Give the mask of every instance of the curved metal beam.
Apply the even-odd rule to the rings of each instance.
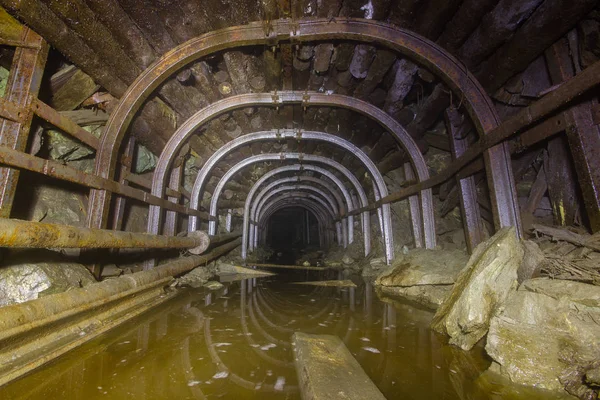
[[[371,175],[374,183],[374,192],[376,200],[387,195],[388,191],[384,180],[376,165],[372,161],[362,150],[350,142],[337,136],[324,132],[286,129],[256,132],[241,136],[227,143],[214,153],[206,162],[197,175],[191,194],[190,208],[198,209],[204,185],[211,171],[221,159],[232,151],[256,141],[269,140],[278,140],[292,138],[299,140],[311,140],[322,141],[339,146],[355,155],[364,165]],[[391,224],[391,209],[389,205],[384,205],[379,213],[386,249],[393,249],[393,230]],[[421,227],[421,229],[413,231],[416,247],[423,247],[421,231],[426,226],[434,230],[429,236],[435,238],[434,224],[427,224],[423,225],[422,212],[418,209],[411,208],[411,216],[413,220],[413,226]],[[197,229],[197,220],[196,216],[190,216],[188,229],[193,230]],[[430,206],[429,212],[426,216],[429,220],[434,221],[433,211]],[[386,252],[388,261],[393,258],[393,254]],[[413,197],[418,201],[418,195]],[[389,217],[383,218],[384,213]],[[370,244],[370,236],[368,239]]]
[[[304,205],[307,209],[311,210],[320,223],[319,235],[321,240],[328,243],[331,241],[331,235],[333,232],[333,228],[331,222],[333,222],[324,205],[305,193],[288,193],[280,195],[264,206],[264,213],[269,216],[280,209],[290,207]],[[255,238],[255,245],[257,245],[257,241],[258,235]],[[322,242],[320,247],[325,247]]]
[[[332,181],[338,188],[344,197],[349,211],[355,209],[357,203],[342,181],[329,171],[323,168],[310,164],[293,164],[295,165],[284,166],[277,168],[266,173],[258,180],[254,184],[247,196],[244,208],[244,222],[242,230],[244,236],[247,234],[249,223],[250,207],[254,196],[260,187],[270,178],[276,175],[287,172],[294,171],[302,172],[303,171],[313,171],[319,173]],[[353,218],[348,217],[348,239],[349,243],[353,243]],[[242,248],[242,254],[247,244],[248,238],[246,236]]]
[[[347,96],[331,94],[332,95],[310,92],[287,91],[276,93],[276,105],[301,103],[305,106],[320,105],[335,106],[349,109],[374,118],[393,135],[409,156],[419,181],[426,180],[429,176],[429,172],[422,154],[413,139],[398,122],[382,110],[367,102]],[[211,119],[227,111],[253,105],[273,106],[274,94],[260,93],[233,96],[213,103],[195,114],[182,124],[169,140],[159,158],[153,178],[152,194],[161,197],[166,187],[166,179],[170,165],[176,153],[183,143],[197,128]],[[435,247],[435,230],[433,214],[433,201],[431,189],[421,191],[420,199],[422,204],[422,210],[425,238],[425,247],[430,248]],[[386,252],[388,263],[393,257],[393,242],[391,224],[386,227],[386,221],[391,220],[391,207],[387,204],[382,206],[384,224],[383,228],[386,247],[390,252]],[[152,233],[160,231],[162,215],[160,207],[150,206],[148,222],[148,232]],[[388,189],[380,186],[380,191]],[[310,96],[310,104],[306,99]]]
[[[299,164],[280,167],[268,172],[259,179],[255,183],[249,192],[246,199],[244,208],[242,234],[243,234],[242,247],[242,256],[244,259],[247,252],[249,241],[249,236],[252,237],[254,229],[249,230],[250,220],[250,207],[255,194],[258,190],[269,178],[282,173],[293,171],[312,171],[317,172],[331,180],[338,188],[344,197],[349,211],[353,210],[356,206],[354,199],[343,183],[333,174],[329,171],[323,168],[314,165],[308,164],[303,165]],[[348,223],[348,243],[353,243],[354,224],[353,219],[350,215],[347,219]],[[363,235],[368,241],[369,246],[367,249],[365,256],[370,253],[370,226],[363,224]]]
[[[216,216],[217,212],[217,207],[220,194],[226,182],[236,173],[241,169],[256,162],[284,160],[287,159],[315,162],[327,165],[337,170],[344,175],[353,186],[360,198],[361,204],[367,202],[367,198],[365,193],[357,178],[345,167],[338,163],[325,157],[295,153],[270,153],[253,156],[246,159],[237,164],[228,171],[220,180],[211,199],[210,212],[210,216]],[[369,213],[362,213],[363,223],[365,226],[369,226],[370,217]],[[386,243],[386,254],[393,254],[393,242]],[[209,221],[209,231],[215,231],[216,221]],[[391,226],[391,215],[388,215],[389,219],[389,226]],[[365,249],[367,249],[367,242],[365,241]]]
[[[294,177],[281,178],[269,183],[257,196],[253,203],[252,210],[250,213],[250,220],[253,221],[256,209],[262,198],[266,195],[268,191],[280,185],[287,183],[297,183],[296,187],[301,188],[305,187],[307,185],[301,185],[302,182],[313,182],[329,191],[335,199],[335,203],[337,203],[337,207],[333,206],[338,215],[343,215],[345,207],[341,197],[333,187],[329,183],[317,178],[310,176],[292,176]],[[336,230],[338,237],[338,243],[346,247],[348,243],[348,233],[346,227],[342,228],[341,222],[336,222]],[[251,229],[249,233],[243,232],[243,238],[250,238],[250,249],[253,250],[253,243],[254,229]],[[321,194],[324,198],[332,197],[319,189],[317,193]],[[242,258],[245,258],[245,245],[242,248]],[[333,201],[329,200],[328,201],[333,205]]]
[[[268,200],[282,193],[299,196],[304,194],[303,190],[313,191],[311,186],[305,185],[298,185],[303,187],[298,188],[294,186],[285,186],[275,189],[262,199],[256,212],[256,223],[255,227],[256,229],[254,239],[253,237],[252,249],[255,249],[258,245],[258,228],[260,225],[260,219],[262,216],[262,209]],[[335,226],[338,227],[340,223],[335,223],[335,213],[331,212],[327,207],[327,203],[321,198],[312,194],[306,194],[307,199],[312,199],[324,206],[331,215]],[[336,228],[336,234],[340,234],[339,230]]]
[[[399,51],[406,57],[426,66],[452,89],[458,93],[481,136],[497,126],[499,121],[492,102],[478,82],[463,65],[442,48],[412,32],[371,20],[345,19],[343,24],[337,24],[325,19],[312,19],[303,21],[281,20],[270,21],[271,30],[265,34],[264,22],[257,22],[241,27],[232,27],[207,33],[177,46],[146,69],[128,89],[113,112],[106,127],[96,159],[95,174],[109,179],[114,175],[119,148],[126,130],[142,104],[159,85],[185,65],[209,54],[229,48],[241,46],[273,44],[282,41],[311,41],[341,39],[373,43]],[[515,195],[516,191],[510,165],[510,156],[506,145],[498,145],[488,150],[485,155],[487,173],[492,196],[493,210],[497,227],[512,225],[520,229],[520,218]],[[109,191],[92,189],[89,202],[88,227],[102,228],[106,226],[110,196]],[[275,94],[273,100],[277,101]]]
[[[330,222],[332,222],[330,218],[328,218],[328,214],[323,205],[314,200],[309,198],[307,194],[299,193],[295,194],[288,193],[270,201],[265,207],[265,214],[271,215],[275,212],[281,209],[290,207],[301,206],[312,211],[319,222],[320,247],[325,247],[325,242],[329,243],[333,229]]]

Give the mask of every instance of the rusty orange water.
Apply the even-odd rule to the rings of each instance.
[[[513,385],[496,376],[481,373],[490,365],[481,346],[468,353],[448,345],[428,328],[432,313],[405,303],[379,300],[372,286],[355,278],[358,288],[335,288],[292,285],[291,281],[320,279],[318,274],[295,273],[228,283],[224,289],[212,293],[201,290],[184,290],[175,299],[143,316],[106,334],[30,375],[0,389],[0,399],[71,399],[75,400],[110,399],[144,400],[159,399],[300,399],[290,340],[293,331],[336,335],[341,338],[371,378],[388,399],[555,399],[559,396]]]

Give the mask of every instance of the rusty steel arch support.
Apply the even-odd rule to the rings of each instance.
[[[152,194],[164,193],[167,172],[175,154],[186,139],[200,126],[209,120],[225,112],[240,108],[254,105],[275,106],[286,104],[301,104],[306,107],[327,105],[345,108],[370,116],[391,133],[408,155],[415,170],[419,181],[429,178],[429,172],[422,154],[414,141],[402,126],[387,113],[367,102],[346,96],[311,92],[283,91],[276,94],[246,94],[230,97],[211,104],[188,119],[172,136],[167,143],[158,161],[153,179]],[[423,226],[425,247],[430,248],[435,247],[435,223],[433,213],[433,201],[431,189],[426,189],[420,192],[422,222]],[[389,204],[382,205],[384,238],[387,252],[386,256],[389,261],[393,259],[393,237],[391,225],[386,225],[385,221],[391,221],[391,208]],[[160,207],[151,206],[148,221],[148,232],[160,231],[162,216]],[[379,186],[381,191],[388,191],[383,182]],[[335,144],[342,146],[345,141],[339,141]]]
[[[140,74],[122,97],[117,107],[113,112],[106,127],[96,159],[95,174],[108,179],[114,175],[119,148],[128,126],[143,103],[158,86],[185,65],[211,53],[234,47],[256,45],[269,45],[287,41],[304,42],[339,39],[367,42],[387,47],[428,68],[457,93],[481,136],[498,125],[499,121],[491,100],[477,81],[454,57],[440,47],[414,33],[386,24],[370,20],[358,19],[345,19],[342,26],[325,19],[299,20],[280,20],[270,21],[271,30],[265,31],[263,22],[257,22],[241,27],[232,27],[207,33],[184,43],[171,50]],[[510,166],[509,146],[505,143],[492,147],[484,153],[496,227],[515,226],[520,234],[520,219],[515,187]],[[105,228],[111,195],[107,190],[92,189],[90,193],[88,227]],[[173,149],[167,149],[167,165]],[[164,170],[160,178],[160,186],[164,186]],[[273,102],[279,101],[274,93]]]
[[[290,138],[298,140],[309,140],[322,141],[339,146],[355,155],[361,161],[372,176],[375,198],[377,199],[387,196],[388,192],[385,182],[377,167],[363,151],[352,143],[337,136],[323,132],[315,131],[306,131],[290,129],[277,129],[277,130],[254,132],[239,137],[227,143],[214,153],[207,161],[197,175],[191,194],[190,207],[194,209],[198,208],[204,185],[211,171],[218,162],[229,153],[245,145],[262,140],[280,140]],[[413,226],[420,226],[421,230],[415,230],[415,244],[418,248],[423,246],[421,231],[424,225],[434,228],[434,224],[423,224],[421,211],[418,207],[418,196],[412,196],[417,199],[416,208],[412,207],[413,202],[411,202],[411,217],[413,221]],[[391,209],[389,205],[384,205],[378,213],[385,241],[391,243],[393,248],[393,230],[391,225],[385,229],[384,222],[391,221],[391,217],[384,219],[382,214],[391,215]],[[197,230],[197,218],[190,215],[190,222],[187,230]],[[433,210],[427,217],[433,220]],[[387,254],[388,259],[392,258],[393,254]],[[435,230],[429,235],[435,237]],[[350,235],[354,231],[350,227]],[[354,241],[349,237],[349,243]]]
[[[357,178],[345,167],[338,163],[325,157],[301,154],[299,153],[281,153],[277,154],[273,153],[271,154],[263,154],[250,157],[237,164],[224,175],[219,182],[211,199],[210,212],[211,217],[215,217],[217,212],[217,207],[220,194],[226,182],[236,173],[241,169],[253,163],[265,161],[273,161],[289,159],[292,160],[300,160],[303,162],[314,162],[327,165],[340,172],[353,186],[359,197],[362,205],[368,202],[365,192]],[[385,243],[386,254],[393,254],[393,241],[386,242]],[[369,226],[370,217],[368,213],[362,213],[363,223],[365,226]],[[209,223],[209,230],[212,231],[216,228],[216,221],[212,220]],[[387,226],[391,226],[391,215],[388,215],[389,219]],[[365,249],[367,249],[367,242],[365,241]],[[385,237],[385,231],[381,234]]]
[[[328,246],[332,239],[333,228],[331,224],[332,220],[328,216],[327,212],[320,203],[308,198],[308,195],[304,194],[299,194],[293,195],[288,193],[277,198],[268,203],[265,207],[265,214],[271,215],[275,212],[281,209],[298,206],[303,207],[313,213],[319,223],[320,246],[324,248]]]
[[[332,223],[333,223],[333,216],[330,215],[323,204],[305,193],[288,193],[279,196],[278,198],[273,199],[263,207],[264,211],[264,215],[261,217],[263,221],[279,209],[297,206],[303,206],[312,211],[315,216],[320,223],[319,235],[322,239],[321,247],[327,247],[332,240],[332,235],[334,231]],[[261,226],[260,221],[256,223],[257,228]]]
[[[257,221],[258,219],[255,215],[259,215],[262,208],[267,201],[277,194],[292,191],[296,193],[313,192],[321,196],[310,197],[318,201],[324,201],[324,206],[329,206],[328,210],[334,218],[334,223],[337,239],[340,244],[340,236],[343,235],[341,227],[341,223],[335,221],[335,218],[340,216],[336,212],[333,200],[328,194],[321,190],[309,185],[295,184],[297,185],[286,185],[274,188],[268,193],[264,191],[258,195],[256,201],[254,204],[254,215],[251,211],[252,220]],[[250,243],[251,245],[251,250],[254,250],[256,246],[255,236],[257,231],[255,229]],[[342,238],[343,243],[344,238]]]
[[[307,176],[292,176],[294,177],[281,178],[274,181],[265,186],[257,196],[255,199],[250,199],[252,202],[252,210],[249,215],[251,221],[253,220],[256,209],[262,198],[266,195],[268,191],[276,187],[285,183],[295,183],[299,185],[304,182],[313,182],[329,191],[337,204],[336,211],[339,216],[343,215],[347,209],[344,205],[342,198],[332,185],[318,178]],[[342,222],[336,222],[336,230],[338,237],[338,244],[341,246],[347,247],[349,241],[348,236],[347,225],[342,226]],[[253,250],[253,243],[254,229],[249,232],[242,232],[243,238],[249,239],[250,246],[250,250]],[[245,251],[246,246],[242,246],[242,258],[245,258]],[[332,197],[324,193],[323,193],[323,197]],[[243,218],[247,218],[245,214]]]
[[[250,208],[254,196],[263,183],[264,183],[270,178],[278,174],[293,171],[313,171],[319,173],[332,181],[343,195],[346,202],[348,211],[354,210],[357,204],[351,193],[339,179],[329,171],[323,168],[310,164],[297,164],[293,165],[280,167],[268,172],[257,181],[249,192],[245,202],[243,220],[243,225],[242,232],[243,236],[242,243],[242,257],[245,258],[249,243],[249,238],[255,230],[249,230]],[[363,235],[365,242],[365,257],[370,253],[370,227],[362,223]],[[353,240],[354,223],[352,216],[347,217],[348,227],[348,242],[352,244]]]
[[[335,214],[330,212],[332,211],[327,208],[327,203],[323,199],[318,196],[311,194],[298,190],[294,187],[289,187],[281,191],[281,192],[270,194],[266,200],[268,200],[274,197],[276,198],[278,193],[284,193],[292,195],[297,197],[302,196],[313,200],[322,205],[332,218],[333,226],[335,226]],[[262,209],[266,201],[262,203],[259,210],[257,210],[257,225],[255,225],[255,234],[253,240],[253,249],[258,248],[258,239],[259,235],[258,231],[258,227],[262,225],[261,222],[263,216]],[[331,235],[327,235],[328,241],[331,242],[330,236]],[[338,233],[337,229],[333,230],[329,231]],[[304,188],[305,190],[308,188]]]

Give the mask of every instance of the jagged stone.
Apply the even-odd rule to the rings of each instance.
[[[61,160],[66,162],[78,160],[93,154],[94,150],[77,140],[71,138],[65,134],[58,130],[51,129],[46,131],[50,153],[49,155],[51,159],[57,160]],[[104,127],[100,125],[91,125],[89,126],[84,126],[83,129],[91,133],[95,136],[100,137]]]
[[[443,303],[452,290],[452,285],[418,285],[420,286],[402,287],[396,287],[380,286],[378,289],[383,297],[402,298],[407,299],[424,306],[435,311]]]
[[[594,389],[584,384],[588,371],[592,370],[600,365],[600,308],[600,287],[577,282],[545,279],[533,279],[523,283],[518,291],[512,293],[496,316],[491,320],[486,349],[495,362],[491,369],[509,377],[513,382],[551,390],[566,391],[580,398],[596,398],[597,394]]]
[[[136,160],[134,170],[135,173],[139,174],[153,170],[156,166],[157,161],[157,157],[144,146],[142,145],[137,145],[137,151]]]
[[[468,259],[468,255],[464,252],[458,250],[450,251],[419,249],[415,249],[404,256],[400,256],[393,264],[393,270],[388,273],[381,276],[376,280],[376,284],[384,286],[401,286],[406,287],[418,285],[449,285],[454,284],[459,273],[466,266]]]
[[[523,251],[522,246],[516,235],[514,228],[503,228],[491,238],[477,246],[469,261],[468,265],[459,275],[452,291],[447,299],[439,308],[432,322],[432,328],[436,331],[450,336],[450,343],[458,346],[465,350],[469,350],[487,333],[490,319],[517,285],[517,271],[523,259]]]
[[[346,254],[342,257],[342,263],[346,265],[351,265],[356,262],[355,261],[353,258]]]
[[[26,257],[17,257],[8,265],[0,268],[0,307],[36,299],[46,295],[63,292],[71,289],[83,287],[96,282],[92,275],[83,265],[70,262],[65,262],[61,260],[41,262],[19,260]]]
[[[205,284],[215,273],[214,268],[206,267],[198,267],[177,279],[177,286],[189,286],[195,288],[199,288],[205,285]]]
[[[538,245],[534,242],[528,240],[523,242],[524,250],[524,255],[523,262],[517,272],[518,278],[518,282],[521,283],[527,280],[532,278],[542,263],[545,259],[544,253],[540,249]]]
[[[219,282],[215,281],[210,281],[202,285],[206,288],[210,290],[218,290],[224,287],[224,285]]]

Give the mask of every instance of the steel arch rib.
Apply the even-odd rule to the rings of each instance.
[[[333,229],[329,223],[330,219],[327,218],[327,212],[321,204],[309,198],[305,195],[295,194],[297,195],[286,194],[274,199],[265,206],[265,214],[270,213],[269,216],[280,209],[298,206],[303,206],[313,212],[320,224],[320,239],[326,241],[330,241],[330,236],[329,234]]]
[[[273,176],[286,172],[293,171],[303,172],[304,171],[312,171],[317,172],[331,180],[338,188],[344,197],[349,211],[353,210],[356,206],[354,200],[343,183],[336,176],[326,169],[310,164],[304,165],[296,164],[294,165],[280,167],[268,172],[255,182],[248,194],[244,205],[243,224],[242,232],[243,236],[242,241],[242,257],[244,258],[247,253],[247,249],[249,242],[249,237],[254,232],[249,230],[250,208],[254,196],[263,183]],[[365,256],[370,253],[370,228],[362,224],[363,236],[369,244]],[[353,243],[353,219],[350,215],[348,218],[348,242]]]
[[[328,196],[322,191],[313,187],[309,185],[293,185],[289,186],[282,186],[272,190],[271,192],[267,194],[258,202],[256,212],[258,214],[266,202],[267,201],[274,196],[280,193],[288,192],[299,193],[305,193],[302,191],[311,191],[320,195],[324,197],[328,201],[324,201],[323,204],[325,206],[329,205],[331,208],[332,204],[331,199],[327,199]],[[311,195],[309,193],[308,197],[320,202],[323,201],[322,197]],[[336,217],[335,209],[329,208],[328,209],[332,216],[335,222],[335,215]],[[339,228],[339,224],[335,223],[337,236],[341,234],[341,230]],[[252,248],[254,249],[256,245],[256,242],[253,242]]]
[[[325,164],[337,170],[344,175],[347,180],[353,185],[359,197],[362,205],[368,203],[366,195],[357,178],[346,168],[340,164],[334,161],[324,157],[311,155],[306,155],[298,153],[274,153],[270,154],[263,154],[250,157],[237,164],[224,175],[218,183],[212,198],[210,208],[210,215],[216,216],[217,204],[220,193],[227,181],[236,173],[241,169],[253,163],[264,161],[273,161],[289,159],[292,160],[300,160]],[[363,222],[367,227],[369,224],[370,216],[368,212],[362,213]],[[393,243],[386,242],[386,254],[393,254]],[[209,229],[215,222],[210,220],[209,225]],[[389,226],[391,226],[391,214],[389,217]],[[368,244],[365,241],[365,250]]]
[[[283,197],[285,198],[276,199],[270,204],[267,219],[276,212],[283,209],[293,207],[302,207],[313,213],[319,224],[319,243],[321,247],[325,247],[324,243],[330,240],[330,236],[331,228],[325,215],[323,210],[319,208],[320,204],[312,201],[310,199],[299,197]]]
[[[250,219],[252,220],[256,207],[260,200],[266,193],[269,190],[285,183],[295,183],[300,184],[303,182],[313,182],[323,187],[331,193],[335,199],[337,204],[337,211],[339,215],[343,214],[345,209],[344,204],[340,195],[334,189],[331,185],[321,179],[309,176],[292,176],[294,177],[281,178],[274,181],[265,186],[257,196],[253,204],[252,211],[250,213]],[[336,223],[336,229],[338,236],[338,242],[342,239],[341,245],[347,246],[348,242],[348,236],[347,229],[342,229],[341,223]],[[252,245],[253,231],[245,232],[243,228],[242,238],[243,236],[242,242],[244,245],[244,240],[249,239]],[[245,258],[246,252],[246,246],[242,245],[242,258]],[[247,226],[247,221],[244,221],[244,227]],[[244,219],[246,219],[247,215],[244,215]]]
[[[322,141],[333,144],[353,153],[365,166],[373,178],[375,196],[377,200],[389,193],[383,177],[377,167],[367,155],[359,148],[350,142],[337,136],[328,133],[309,130],[307,131],[288,129],[277,129],[279,130],[261,131],[241,136],[227,143],[214,153],[207,161],[197,175],[191,194],[190,207],[197,210],[202,194],[202,190],[211,171],[223,157],[240,147],[255,141],[266,140],[277,140],[289,138]],[[384,205],[380,214],[384,213],[390,217],[386,219],[380,217],[380,223],[382,227],[384,241],[390,244],[386,248],[393,248],[393,230],[391,225],[391,209],[389,205]],[[421,211],[411,208],[411,216],[413,220],[413,225],[423,226],[423,220]],[[196,216],[190,216],[189,231],[197,230],[197,220]],[[414,234],[416,247],[422,247],[421,235]],[[433,224],[425,224],[434,230],[430,236],[435,238],[435,228]],[[393,258],[393,254],[385,253],[389,261]],[[433,211],[431,210],[430,220],[433,220]],[[388,221],[390,225],[383,225]]]
[[[266,207],[266,209],[270,210],[270,215],[279,210],[285,208],[299,206],[304,206],[304,208],[310,210],[315,216],[319,222],[319,231],[320,241],[330,241],[330,236],[329,234],[332,229],[328,221],[330,220],[326,217],[327,213],[321,204],[304,196],[293,196],[289,195],[284,195],[270,202]],[[320,246],[324,247],[322,242]]]
[[[265,201],[257,212],[258,217],[257,218],[258,223],[255,226],[256,230],[261,225],[260,221],[262,216],[262,212],[261,212],[265,202],[274,197],[285,195],[300,197],[302,196],[308,199],[311,199],[322,205],[326,211],[330,214],[335,225],[335,214],[331,212],[328,208],[326,202],[318,196],[311,194],[306,193],[302,191],[297,190],[293,187],[289,187],[282,191],[273,193],[268,195]],[[256,248],[258,244],[258,232],[256,232],[254,239],[253,248]]]
[[[185,42],[167,53],[142,72],[121,98],[117,108],[113,111],[106,127],[96,159],[95,173],[105,178],[110,178],[114,175],[118,153],[124,134],[142,104],[158,86],[179,69],[187,64],[212,53],[235,47],[255,45],[267,45],[285,41],[306,42],[322,40],[344,39],[377,44],[398,51],[406,57],[429,68],[454,90],[463,101],[470,116],[481,136],[498,125],[499,121],[491,100],[477,81],[454,57],[440,47],[416,34],[387,24],[365,19],[345,19],[341,25],[326,19],[300,20],[271,20],[271,30],[265,35],[264,22],[255,22],[244,26],[233,27],[211,32]],[[496,227],[515,225],[520,232],[520,220],[514,182],[510,165],[510,155],[506,145],[498,145],[485,152],[485,157]],[[109,191],[92,189],[90,193],[88,221],[88,226],[102,228],[106,226],[110,196]]]

